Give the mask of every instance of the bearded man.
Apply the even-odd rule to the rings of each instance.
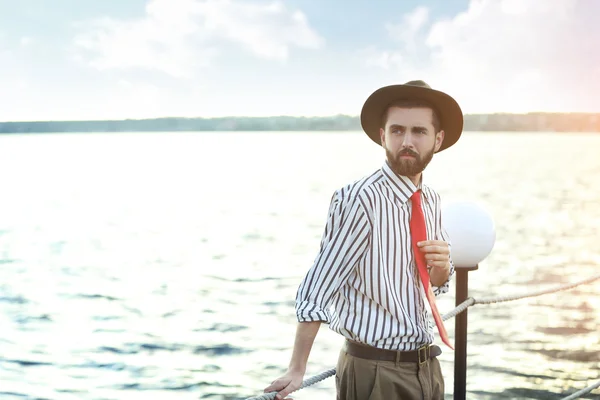
[[[445,93],[433,89],[423,81],[412,81],[405,84],[386,86],[375,91],[366,100],[361,113],[361,124],[367,136],[383,148],[386,156],[382,167],[372,174],[336,190],[331,200],[328,216],[316,259],[299,286],[296,299],[297,330],[292,356],[287,372],[266,388],[265,392],[278,391],[276,398],[283,399],[301,386],[310,352],[320,325],[326,322],[332,330],[345,338],[339,355],[336,372],[337,400],[422,399],[444,399],[444,381],[437,356],[441,355],[441,347],[434,345],[434,326],[429,319],[432,315],[441,339],[448,347],[452,348],[435,303],[435,296],[447,292],[454,269],[450,255],[450,242],[442,224],[440,196],[423,181],[423,172],[435,154],[455,144],[461,135],[463,127],[463,113],[455,100]]]

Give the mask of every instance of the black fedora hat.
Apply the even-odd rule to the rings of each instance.
[[[376,143],[381,146],[380,131],[383,115],[389,105],[398,100],[422,100],[431,105],[439,116],[441,129],[445,132],[444,139],[438,153],[456,143],[461,135],[463,128],[463,114],[459,105],[452,97],[445,93],[431,88],[428,84],[421,80],[415,80],[404,84],[392,85],[379,88],[368,97],[363,106],[361,113],[361,125],[366,134]]]

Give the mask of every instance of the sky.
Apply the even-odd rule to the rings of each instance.
[[[0,121],[65,120],[186,117],[257,116],[291,115],[295,116],[358,115],[367,96],[379,87],[419,79],[455,97],[465,114],[501,112],[600,112],[600,0],[183,0],[0,0]]]

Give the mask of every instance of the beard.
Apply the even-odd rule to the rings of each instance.
[[[435,151],[434,146],[431,150],[423,154],[422,156],[415,152],[409,149],[404,149],[394,155],[387,147],[385,149],[388,162],[392,170],[398,175],[411,177],[423,172],[426,167],[432,159]],[[410,155],[414,157],[413,159],[402,159],[401,155]]]

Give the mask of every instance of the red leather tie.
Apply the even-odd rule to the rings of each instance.
[[[427,240],[426,226],[423,211],[421,205],[421,191],[417,190],[411,197],[412,207],[412,212],[410,222],[410,226],[413,251],[419,274],[437,326],[441,339],[449,348],[454,349],[450,342],[441,317],[438,311],[435,301],[435,296],[433,292],[429,277],[425,255],[420,249],[416,243]]]

